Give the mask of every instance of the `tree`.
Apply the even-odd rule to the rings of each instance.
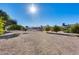
[[[1,19],[5,21],[5,25],[4,26],[5,30],[7,30],[8,26],[13,24],[17,24],[17,22],[15,20],[11,19],[9,15],[5,12],[2,10],[0,10],[0,18],[3,18]]]
[[[64,23],[62,23],[62,26],[66,26],[66,24]]]
[[[0,18],[1,16],[3,20],[9,20],[9,17],[7,13],[2,10],[0,10]]]
[[[17,24],[17,21],[10,19],[12,20],[7,20],[6,26],[14,24]]]
[[[10,18],[8,14],[2,10],[0,10],[0,19],[1,17],[4,22],[5,20],[4,24],[5,22],[4,28],[8,25],[9,21]]]
[[[0,35],[4,33],[4,19],[3,21],[1,17],[0,19]]]
[[[10,17],[7,13],[2,10],[0,10],[0,18],[1,16],[2,20],[5,20],[6,24],[5,22],[6,27],[8,25],[14,24],[18,24],[17,23],[15,20],[11,19],[10,18]]]
[[[58,26],[56,24],[53,28],[53,31],[57,32],[61,30],[62,29]]]

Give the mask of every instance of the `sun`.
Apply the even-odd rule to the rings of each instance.
[[[35,14],[37,12],[37,8],[33,3],[29,8],[30,13]]]

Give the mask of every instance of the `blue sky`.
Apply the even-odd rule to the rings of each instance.
[[[77,3],[74,4],[72,3],[73,4],[69,3],[71,4],[65,3],[61,4],[63,3],[38,3],[33,5],[36,5],[38,9],[37,8],[37,13],[34,15],[33,15],[30,13],[28,7],[32,4],[30,3],[25,3],[27,4],[23,3],[3,3],[1,4],[0,2],[0,9],[5,10],[3,11],[7,12],[8,16],[9,14],[11,18],[16,20],[18,23],[19,24],[26,26],[26,25],[29,26],[34,26],[47,25],[47,24],[50,25],[62,25],[62,23],[71,24],[75,23],[79,23],[79,4]]]

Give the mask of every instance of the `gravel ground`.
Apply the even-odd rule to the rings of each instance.
[[[12,38],[5,39],[7,38],[3,39],[0,39],[0,54],[3,55],[74,55],[79,54],[79,37],[73,37],[60,35],[52,34],[47,34],[46,32],[34,31],[22,32],[21,30],[20,32],[18,31],[14,33],[20,33],[20,35],[16,37]]]

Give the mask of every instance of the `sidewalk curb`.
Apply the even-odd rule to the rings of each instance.
[[[58,33],[50,32],[46,32],[49,34],[54,34],[59,35],[70,36],[75,37],[79,37],[79,34],[69,33]]]

